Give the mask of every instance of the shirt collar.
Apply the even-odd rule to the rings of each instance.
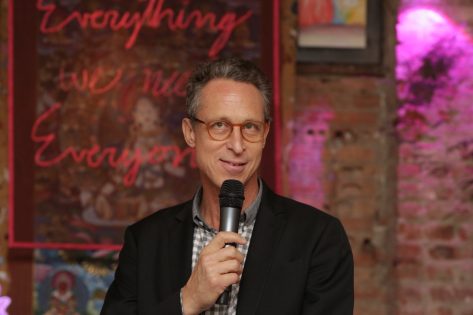
[[[263,187],[261,179],[258,179],[259,188],[258,193],[254,201],[250,204],[248,208],[244,209],[240,217],[240,222],[244,222],[244,225],[248,225],[252,224],[256,217],[257,212],[261,202],[262,197],[262,193]],[[207,224],[203,218],[201,214],[200,207],[202,196],[202,187],[199,188],[195,195],[193,199],[192,211],[194,223],[198,225],[202,225],[207,228],[211,229]]]

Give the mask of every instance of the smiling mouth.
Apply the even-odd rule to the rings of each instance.
[[[229,165],[238,167],[239,166],[243,166],[247,163],[237,163],[229,161],[224,160],[220,160],[223,162]]]

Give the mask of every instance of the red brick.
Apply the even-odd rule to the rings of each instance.
[[[341,220],[346,230],[354,232],[361,231],[364,233],[368,230],[372,228],[373,224],[373,219],[371,218],[365,218],[349,217],[341,216]]]
[[[416,262],[421,260],[422,247],[420,245],[416,244],[398,244],[397,249],[397,256],[398,261],[405,262]]]
[[[409,179],[420,174],[422,170],[420,165],[418,164],[409,164],[405,163],[407,164],[400,164],[398,167],[398,172],[397,172],[400,178],[405,178]]]
[[[401,143],[399,146],[399,151],[398,149],[399,155],[400,162],[401,161],[407,162],[406,160],[411,157],[414,156],[417,152],[414,147],[410,144],[406,143]]]
[[[452,309],[448,307],[446,307],[442,306],[444,307],[439,307],[435,312],[436,315],[452,315],[453,313]]]
[[[413,202],[399,202],[398,209],[399,215],[407,220],[408,219],[416,219],[423,218],[427,212],[424,206],[419,203]]]
[[[436,220],[440,220],[442,221],[452,217],[454,213],[449,207],[442,204],[438,200],[434,202],[436,203],[430,203],[428,206],[428,211],[426,211],[427,217],[429,219],[434,221]],[[445,202],[447,204],[451,202]]]
[[[453,272],[452,268],[449,266],[443,266],[445,267],[437,266],[428,266],[426,270],[426,272],[428,280],[433,281],[448,282],[452,281],[454,275]]]
[[[398,231],[397,229],[398,237],[398,238],[402,238],[406,240],[418,240],[422,238],[422,231],[421,227],[417,224],[416,224],[403,223],[398,225]]]
[[[455,267],[456,279],[460,285],[472,286],[473,282],[473,262],[470,260],[462,264],[458,265]]]
[[[422,273],[423,269],[421,264],[417,262],[407,261],[399,261],[396,266],[395,269],[395,273],[398,279],[401,280],[407,279],[408,280],[418,280],[422,278],[423,277]]]
[[[468,301],[473,299],[473,288],[469,287],[448,287],[444,286],[442,287],[435,287],[430,289],[430,293],[432,298],[437,301],[444,302],[459,302]]]
[[[459,236],[461,240],[466,241],[473,241],[473,225],[471,224],[463,224],[459,229]]]
[[[431,257],[439,260],[448,260],[455,259],[456,253],[455,254],[455,249],[453,246],[447,245],[438,245],[436,246],[435,246],[429,250],[429,253]]]
[[[444,187],[440,187],[435,190],[435,194],[436,200],[448,201],[449,200],[456,197],[456,189],[458,188]]]
[[[442,287],[438,287],[430,289],[430,294],[433,300],[440,302],[448,301],[452,300],[452,298],[453,296],[451,291],[446,288]]]
[[[374,162],[375,154],[373,149],[368,147],[364,147],[360,145],[346,145],[339,149],[336,154],[335,159],[341,162],[347,162],[351,165],[354,163],[361,163],[359,162],[365,163]]]
[[[473,259],[473,244],[464,242],[466,243],[459,244],[456,248],[455,246],[455,258],[458,259],[469,259],[467,260]]]
[[[398,198],[401,200],[410,200],[418,198],[420,193],[420,188],[418,183],[405,181],[400,181],[398,185]]]
[[[418,309],[417,303],[410,303],[404,306],[400,305],[398,308],[397,313],[397,315],[427,315],[422,309]],[[412,307],[411,306],[411,305],[416,305]]]
[[[371,198],[361,197],[357,197],[359,198],[341,199],[334,202],[334,212],[338,215],[344,218],[362,218],[366,220],[370,219],[374,216],[376,211],[375,206],[375,202]]]
[[[422,293],[420,288],[419,287],[409,286],[403,286],[399,288],[398,293],[398,298],[399,302],[404,303],[421,300],[420,299],[422,298]]]
[[[388,314],[386,310],[387,306],[386,305],[381,303],[377,303],[376,301],[368,300],[359,300],[355,303],[354,314],[355,315],[375,315]]]
[[[434,240],[450,240],[454,237],[455,231],[455,230],[454,226],[450,225],[441,225],[437,226],[434,226],[429,229],[427,233],[428,238]]]
[[[373,243],[368,243],[362,242],[361,246],[358,246],[357,250],[355,251],[354,256],[355,264],[360,267],[374,267],[378,262],[379,264],[378,254],[376,248],[371,244]]]
[[[357,300],[361,299],[370,300],[375,300],[380,298],[382,294],[381,290],[375,284],[371,285],[366,285],[366,282],[365,285],[359,285],[355,287],[355,293],[354,291],[355,299]]]
[[[379,97],[377,95],[371,94],[365,94],[361,97],[359,97],[354,100],[354,106],[361,108],[367,108],[378,109],[380,101]]]
[[[335,117],[333,121],[333,125],[336,126],[341,127],[354,126],[358,129],[374,129],[379,121],[379,117],[378,113],[374,112],[358,112],[352,111],[350,112],[346,111],[344,112],[338,112]]]

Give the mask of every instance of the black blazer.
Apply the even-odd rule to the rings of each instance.
[[[252,314],[282,314],[293,315],[298,314],[343,315],[353,314],[354,291],[353,286],[353,259],[348,239],[339,220],[321,211],[293,200],[276,195],[264,185],[261,205],[258,212],[240,284],[238,297],[237,314],[247,315]],[[145,315],[166,315],[181,314],[180,291],[187,281],[191,273],[193,234],[192,201],[188,202],[157,212],[127,228],[115,278],[108,291],[101,314],[106,315],[134,314]]]

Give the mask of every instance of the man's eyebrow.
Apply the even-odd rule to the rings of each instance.
[[[255,122],[264,121],[264,118],[261,120],[254,118],[247,118],[238,121],[240,122],[237,123],[241,123],[251,121]],[[234,120],[226,116],[221,116],[220,118],[210,119],[208,120],[212,121],[221,120],[225,120],[231,122]]]

